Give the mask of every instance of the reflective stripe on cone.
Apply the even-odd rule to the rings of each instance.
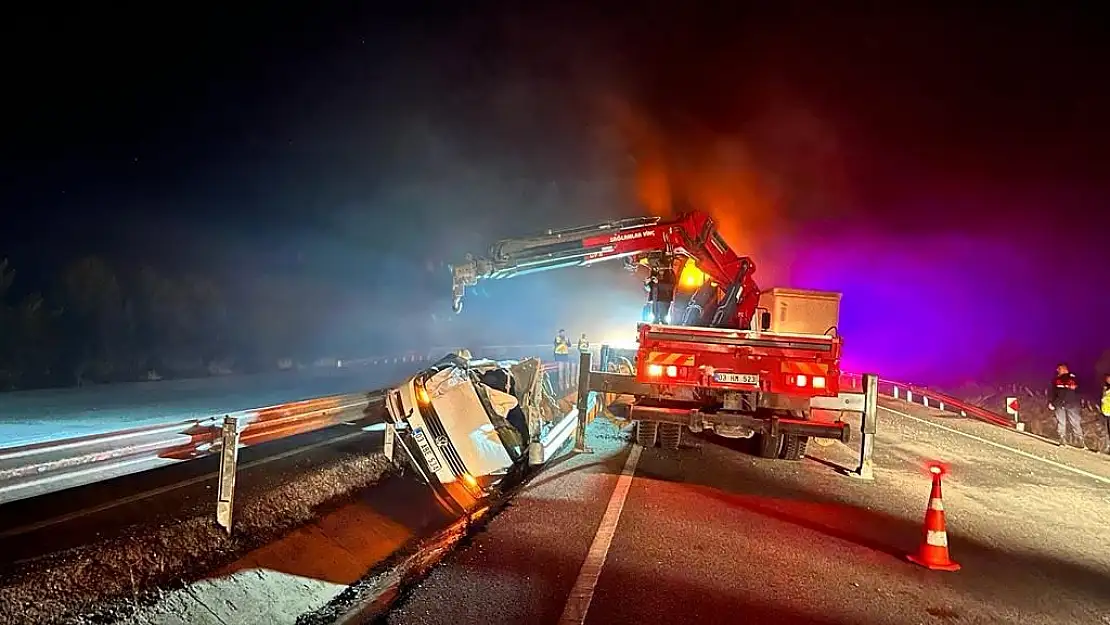
[[[950,571],[959,571],[961,566],[950,559],[947,538],[945,513],[942,498],[940,472],[934,472],[931,493],[924,521],[924,532],[923,541],[919,548],[917,553],[908,555],[907,559],[916,564],[933,570]]]

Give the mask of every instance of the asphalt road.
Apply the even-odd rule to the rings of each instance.
[[[22,445],[54,439],[86,435],[159,423],[170,422],[281,404],[316,397],[376,390],[398,381],[420,367],[418,362],[391,363],[336,368],[319,368],[266,374],[109,385],[80,388],[6,393],[0,394],[0,448]]]
[[[580,623],[752,623],[846,625],[929,623],[1110,623],[1110,549],[1106,548],[1106,525],[1110,515],[1110,464],[1104,455],[1052,446],[1026,436],[890,400],[881,411],[874,483],[840,475],[835,466],[854,466],[853,451],[839,444],[810,447],[811,458],[797,463],[759,460],[711,439],[688,438],[689,448],[674,453],[650,448],[639,453],[609,545],[594,540],[633,447],[601,418],[590,427],[595,454],[571,458],[539,477],[478,535],[433,572],[399,604],[387,620],[393,624]],[[948,465],[944,495],[951,555],[964,569],[956,573],[928,571],[906,561],[904,555],[918,548],[930,484],[926,466],[934,460]],[[584,617],[560,619],[569,604],[586,606]],[[600,562],[593,585],[583,565]]]

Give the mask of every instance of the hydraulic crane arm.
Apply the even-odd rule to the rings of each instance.
[[[460,310],[465,287],[476,285],[480,280],[509,278],[531,273],[566,267],[587,265],[596,262],[635,255],[636,249],[617,254],[606,242],[626,235],[640,241],[645,236],[652,236],[653,227],[660,219],[654,218],[633,218],[559,230],[550,230],[538,236],[500,240],[491,247],[486,257],[473,257],[468,255],[464,263],[452,265],[454,305],[456,313]]]
[[[699,268],[724,292],[709,324],[715,327],[748,327],[758,301],[759,290],[752,278],[756,266],[750,258],[738,256],[722,238],[708,215],[696,211],[687,213],[672,221],[664,221],[657,217],[631,218],[560,230],[552,230],[537,236],[503,240],[494,244],[485,258],[468,256],[465,262],[452,266],[453,282],[453,307],[456,313],[460,311],[466,287],[485,279],[500,279],[565,267],[582,266],[622,258],[634,261],[647,260],[651,270],[670,269],[676,257],[694,258]]]

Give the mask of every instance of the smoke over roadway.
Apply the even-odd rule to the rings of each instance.
[[[800,109],[758,120],[747,133],[723,136],[688,128],[670,134],[627,106],[617,109],[637,165],[637,196],[651,214],[674,216],[673,198],[679,197],[714,216],[723,235],[738,253],[754,256],[759,284],[843,291],[841,332],[846,338],[845,366],[854,371],[873,370],[894,378],[951,384],[975,380],[1036,382],[1060,360],[1071,360],[1074,369],[1093,384],[1098,359],[1110,346],[1110,299],[1099,292],[1108,265],[1097,244],[1069,246],[1069,235],[1043,227],[1041,209],[1059,200],[1052,195],[974,188],[967,192],[925,183],[926,175],[887,196],[894,206],[876,206],[866,192],[855,193],[847,171],[849,159],[837,149],[841,142],[830,127]],[[868,184],[853,171],[857,188]],[[1011,204],[1009,210],[998,211],[999,202]]]

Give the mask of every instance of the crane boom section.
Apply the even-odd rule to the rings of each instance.
[[[648,258],[658,265],[668,264],[675,257],[693,258],[704,273],[723,290],[722,309],[726,310],[712,324],[743,328],[750,320],[758,303],[759,288],[751,277],[756,268],[752,259],[737,255],[722,238],[709,215],[693,210],[670,222],[657,217],[640,217],[603,222],[585,226],[549,231],[535,236],[502,240],[495,243],[484,258],[468,256],[465,262],[452,266],[454,309],[459,311],[466,287],[487,279],[502,279],[567,267],[582,266],[617,259],[637,260]]]

